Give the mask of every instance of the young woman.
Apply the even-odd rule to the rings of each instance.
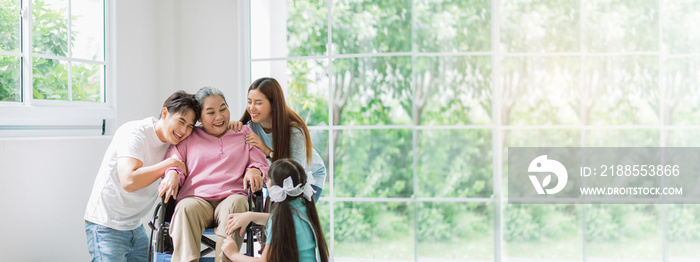
[[[180,168],[173,168],[166,171],[165,183],[181,186],[171,223],[170,231],[173,241],[174,249],[172,261],[198,261],[200,254],[201,234],[207,227],[216,227],[214,231],[217,236],[216,261],[222,261],[221,245],[226,237],[225,228],[229,214],[248,211],[246,192],[247,182],[251,183],[253,191],[260,189],[267,177],[268,163],[260,149],[244,143],[244,135],[253,133],[249,127],[244,127],[242,132],[228,132],[230,113],[223,93],[214,87],[202,87],[195,96],[202,108],[201,127],[195,127],[190,137],[173,147],[166,153],[166,157],[176,157],[184,162],[189,173],[186,178]],[[242,237],[236,237],[236,242],[242,243]]]
[[[255,261],[278,262],[284,261],[299,262],[328,262],[328,248],[321,227],[317,211],[312,200],[313,191],[302,166],[293,160],[287,159],[279,159],[273,163],[270,169],[270,175],[272,186],[268,189],[273,206],[272,214],[266,213],[249,212],[229,215],[227,233],[235,233],[234,230],[241,228],[240,233],[242,235],[246,226],[251,222],[258,224],[265,224],[267,240],[261,258],[248,257],[238,252],[240,247],[229,237],[225,240],[222,248],[225,255],[233,261]]]
[[[295,112],[287,106],[281,86],[274,78],[261,78],[254,81],[249,88],[246,110],[239,122],[232,123],[231,127],[235,130],[240,130],[243,124],[250,126],[254,133],[246,136],[246,143],[257,147],[264,153],[271,163],[278,159],[290,158],[301,164],[304,169],[312,172],[312,186],[315,191],[314,198],[317,202],[324,186],[326,174],[326,169],[322,159],[313,147],[308,129],[302,118]]]
[[[158,191],[157,181],[168,168],[179,167],[184,170],[185,166],[183,162],[174,158],[163,158],[169,146],[178,144],[189,136],[199,116],[199,106],[193,95],[178,90],[165,101],[159,118],[152,117],[125,123],[116,131],[106,152],[94,183],[93,189],[84,215],[88,249],[93,261],[103,261],[122,260],[127,257],[134,261],[147,261],[149,240],[140,220],[149,213],[154,205]],[[172,190],[172,187],[164,187],[160,190]]]

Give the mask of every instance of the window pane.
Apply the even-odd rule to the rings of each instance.
[[[317,210],[320,222],[326,242],[330,253],[331,242],[330,238],[331,234],[330,227],[330,203],[327,201],[319,201],[316,205]]]
[[[71,21],[72,23],[71,32],[73,36],[72,49],[73,57],[77,58],[104,61],[104,11],[103,0],[71,0]]]
[[[677,130],[669,130],[666,138],[666,145],[670,147],[700,147],[700,136],[697,135],[700,134],[700,129],[681,129]]]
[[[688,261],[696,261],[700,260],[700,252],[697,252],[697,249],[700,244],[700,207],[696,205],[686,205],[676,204],[665,206],[667,220],[666,238],[668,242],[668,253],[669,261],[675,262]]]
[[[418,134],[418,147],[416,151],[418,161],[417,165],[418,171],[418,197],[470,197],[491,198],[493,193],[493,169],[492,142],[491,129],[469,129],[467,130],[420,130]]]
[[[696,58],[677,58],[665,60],[662,75],[662,84],[665,91],[665,101],[663,110],[664,121],[664,125],[696,125],[700,124],[700,59]]]
[[[544,0],[524,1],[515,1],[511,0],[502,2],[501,39],[502,50],[506,52],[573,52],[579,50],[579,1]]]
[[[19,102],[22,100],[21,85],[21,57],[0,55],[0,101]]]
[[[251,59],[282,57],[325,55],[328,38],[328,17],[327,1],[319,0],[297,1],[286,1],[286,5],[281,3],[284,1],[257,0],[251,2],[251,43]]]
[[[414,74],[413,78],[414,92],[414,101],[417,112],[415,122],[424,125],[459,125],[478,124],[482,125],[491,124],[492,96],[491,57],[486,56],[464,57],[425,57],[421,56],[414,59]]]
[[[494,255],[493,204],[487,203],[456,203],[434,202],[420,202],[418,206],[418,246],[418,261],[437,261],[446,260],[469,261],[494,261]]]
[[[596,130],[583,130],[586,142],[586,146],[609,147],[649,147],[660,146],[659,140],[660,138],[660,130],[656,129],[600,129]]]
[[[502,121],[502,125],[554,125],[559,124],[574,125],[580,123],[579,111],[580,105],[579,84],[579,57],[507,57],[502,60],[502,85],[503,89],[501,101]]]
[[[76,62],[72,64],[72,88],[73,94],[72,101],[102,102],[103,100],[104,81],[103,72],[103,66],[99,64],[78,63]]]
[[[33,99],[58,100],[69,100],[68,85],[68,62],[53,59],[33,58]]]
[[[251,72],[253,80],[263,77],[274,77],[280,84],[285,94],[285,98],[288,105],[303,118],[307,125],[312,126],[328,126],[328,85],[327,68],[328,64],[326,60],[291,60],[289,61],[264,61],[251,63]]]
[[[335,153],[334,188],[336,197],[394,197],[409,198],[413,193],[413,170],[412,129],[377,129],[375,130],[339,130],[334,132]]]
[[[324,0],[308,0],[304,1],[287,1],[287,12],[288,16],[287,23],[287,37],[289,52],[289,56],[305,56],[322,55],[326,54],[326,44],[328,41],[328,31],[327,27],[328,19],[328,9]]]
[[[334,103],[333,107],[334,117],[334,125],[374,125],[407,124],[411,123],[412,102],[411,73],[411,57],[384,57],[337,59],[333,61],[333,89]]]
[[[662,236],[660,224],[661,214],[657,206],[644,204],[595,204],[593,205],[585,205],[585,219],[586,257],[592,259],[623,261],[662,261]]]
[[[4,0],[0,2],[0,21],[3,21],[0,24],[0,51],[16,52],[20,52],[21,48],[21,27],[19,11],[20,13],[20,0]]]
[[[32,8],[33,16],[33,53],[56,55],[61,56],[67,56],[68,26],[67,12],[68,4],[68,0],[39,0],[33,2]]]
[[[361,259],[397,260],[401,261],[414,260],[414,241],[413,204],[393,202],[386,203],[376,202],[336,202],[334,223],[335,227],[335,259],[343,261],[362,261]]]
[[[658,61],[658,57],[652,56],[618,56],[614,57],[584,57],[582,65],[583,69],[582,81],[584,93],[583,120],[583,125],[616,125],[639,124],[653,125],[659,123],[659,116]]]
[[[515,129],[504,131],[501,138],[504,146],[502,153],[502,182],[503,188],[502,192],[504,196],[508,196],[508,176],[509,172],[508,163],[508,147],[575,147],[581,145],[581,130],[575,129]]]
[[[487,51],[491,50],[491,13],[489,1],[460,1],[438,0],[418,0],[414,1],[415,15],[415,40],[414,44],[419,52],[456,52],[479,51]]]
[[[696,21],[700,21],[700,2],[692,0],[675,0],[673,1],[662,1],[663,14],[663,51],[670,53],[696,53],[700,52],[700,46],[696,44],[700,41],[700,24]]]
[[[582,13],[582,42],[583,50],[587,52],[619,52],[642,51],[658,51],[659,35],[658,4],[657,0],[623,0],[619,1],[601,0],[588,0],[581,1]]]
[[[329,159],[328,150],[328,140],[329,132],[326,130],[314,130],[310,130],[310,132],[312,143],[314,148],[319,154],[323,160],[324,165],[326,168],[326,174],[324,186],[321,195],[323,197],[330,197],[330,168],[328,160]]]
[[[519,261],[524,258],[534,261],[550,260],[557,261],[581,261],[583,257],[581,221],[581,209],[579,205],[553,204],[544,205],[540,204],[505,204],[503,216],[503,240],[505,261]]]
[[[361,0],[336,0],[333,4],[331,14],[333,26],[332,31],[333,54],[375,53],[396,52],[411,52],[411,0],[383,0],[379,1]]]

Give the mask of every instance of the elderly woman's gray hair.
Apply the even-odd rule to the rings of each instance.
[[[205,86],[205,87],[200,88],[195,95],[195,97],[198,102],[200,106],[200,108],[203,108],[204,99],[207,97],[214,96],[221,96],[225,103],[227,104],[224,94],[218,89],[214,87],[209,86]]]

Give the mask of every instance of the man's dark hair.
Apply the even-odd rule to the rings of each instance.
[[[200,119],[201,110],[198,103],[193,94],[190,94],[182,90],[178,90],[167,98],[162,106],[167,109],[170,114],[176,113],[185,114],[188,110],[192,110],[194,112],[195,116],[194,122],[196,122]],[[161,113],[159,118],[163,117]]]

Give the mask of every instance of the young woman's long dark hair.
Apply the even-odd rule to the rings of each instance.
[[[309,201],[305,199],[303,194],[294,197],[288,195],[284,201],[273,204],[271,232],[273,232],[271,240],[270,249],[267,254],[268,262],[280,262],[284,261],[299,262],[299,256],[298,247],[296,239],[296,232],[292,215],[292,207],[289,202],[300,197],[305,204],[309,221],[316,234],[315,236],[319,251],[321,262],[328,262],[328,248],[320,223],[318,215],[313,199]],[[272,164],[269,171],[274,185],[282,187],[284,179],[288,177],[292,177],[294,187],[299,184],[305,185],[307,182],[307,177],[302,166],[294,160],[288,159],[280,159]]]
[[[252,90],[256,89],[265,95],[270,103],[273,128],[272,129],[272,136],[274,151],[274,157],[270,160],[274,163],[276,159],[291,158],[291,146],[290,144],[292,128],[297,128],[304,134],[304,142],[306,150],[306,156],[307,166],[312,162],[312,143],[308,129],[302,118],[295,112],[287,106],[282,89],[278,81],[273,78],[266,78],[256,79],[248,89],[248,93]],[[250,113],[246,110],[239,121],[245,124],[251,120]]]

